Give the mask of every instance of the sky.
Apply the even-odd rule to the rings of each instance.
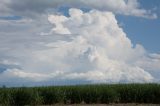
[[[54,85],[82,84],[107,83],[159,83],[160,79],[160,41],[160,1],[158,0],[82,0],[22,0],[1,0],[0,3],[0,86],[4,85],[9,86],[31,86]]]
[[[124,24],[122,27],[134,44],[139,43],[143,45],[148,51],[152,53],[157,52],[159,53],[160,49],[157,45],[160,45],[159,38],[160,40],[160,35],[159,37],[160,32],[159,27],[160,29],[160,19],[158,18],[153,20],[144,19],[135,17],[129,17],[121,16],[117,16],[118,21]],[[148,0],[139,0],[140,4],[141,2],[141,7],[145,8],[146,9],[153,9],[157,15],[159,17],[160,17],[160,2],[157,0],[152,0],[154,1]]]

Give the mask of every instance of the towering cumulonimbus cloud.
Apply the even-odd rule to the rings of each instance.
[[[48,20],[54,27],[48,32],[42,32],[40,36],[34,36],[36,37],[31,47],[26,50],[26,46],[21,47],[17,48],[6,55],[15,58],[7,58],[11,61],[15,61],[11,63],[6,62],[9,64],[17,63],[15,68],[10,68],[0,74],[0,80],[6,81],[19,79],[21,82],[26,81],[30,81],[35,82],[60,80],[61,81],[65,80],[76,81],[83,81],[95,83],[124,82],[152,82],[156,80],[153,75],[153,74],[146,70],[145,64],[150,64],[149,68],[150,67],[154,66],[155,70],[159,70],[160,58],[157,58],[158,54],[150,54],[144,49],[142,45],[138,44],[134,46],[123,30],[118,24],[114,14],[111,12],[103,12],[96,10],[92,10],[88,12],[84,12],[79,9],[71,8],[69,11],[69,18],[63,15],[59,15],[53,14],[48,16]],[[151,60],[155,62],[150,63]],[[25,44],[25,41],[22,43]],[[157,61],[155,61],[155,57]]]
[[[52,44],[47,44],[51,47],[57,47],[57,50],[64,50],[58,57],[66,61],[65,65],[66,64],[70,66],[69,70],[73,73],[79,74],[83,76],[86,80],[108,82],[117,82],[121,81],[126,80],[130,82],[134,81],[136,82],[147,81],[151,81],[153,78],[149,73],[145,72],[142,68],[135,65],[134,62],[139,58],[146,54],[144,49],[141,45],[137,45],[134,49],[130,40],[126,36],[126,35],[123,31],[118,25],[117,21],[114,14],[110,12],[102,12],[93,10],[88,13],[84,13],[78,9],[70,9],[69,12],[70,17],[51,15],[48,18],[51,23],[56,26],[51,30],[53,37],[55,33],[60,34],[59,36],[68,36],[73,40],[69,41],[59,41]],[[59,30],[59,26],[61,26],[61,30]],[[61,33],[66,31],[66,33],[61,34]],[[71,78],[72,76],[68,77]]]

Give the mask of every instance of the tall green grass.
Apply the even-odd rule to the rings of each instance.
[[[105,103],[147,103],[160,104],[160,85],[158,84],[118,84],[106,85],[100,84],[102,85],[88,85],[68,86],[60,86],[44,87],[40,87],[24,88],[26,87],[18,88],[0,88],[0,105],[8,106],[12,105],[13,106],[34,105],[49,105],[58,103],[65,104],[75,104],[84,103],[88,104]]]

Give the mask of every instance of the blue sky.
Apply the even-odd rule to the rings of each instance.
[[[123,16],[121,15],[117,16],[117,19],[123,24],[122,26],[124,30],[128,35],[128,36],[132,41],[135,45],[135,43],[139,43],[143,45],[150,52],[160,52],[160,47],[157,45],[160,45],[160,41],[159,43],[160,37],[160,29],[159,31],[160,25],[160,18],[159,20],[160,14],[160,4],[159,0],[140,0],[140,1],[142,8],[146,8],[147,9],[152,8],[156,10],[153,10],[157,13],[158,17],[157,19],[151,20],[141,18],[133,17],[128,16],[130,17]]]
[[[160,29],[160,0],[119,0],[117,3],[117,0],[88,0],[87,2],[82,0],[77,1],[73,0],[34,0],[36,1],[28,0],[2,0],[0,3],[0,75],[0,85],[17,86],[26,85],[44,85],[44,81],[47,85],[54,84],[50,82],[54,82],[57,84],[63,84],[68,81],[70,84],[83,83],[114,83],[127,82],[131,83],[134,82],[138,83],[153,82],[159,82],[160,68]]]

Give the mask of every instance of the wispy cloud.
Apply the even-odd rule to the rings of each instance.
[[[117,14],[120,14],[133,16],[146,18],[150,19],[154,19],[158,17],[157,16],[156,14],[151,12],[151,10],[142,9],[140,6],[139,2],[136,0],[98,0],[77,0],[79,1],[71,0],[33,0],[13,0],[3,0],[1,1],[0,2],[0,11],[2,14],[2,15],[7,13],[9,14],[13,14],[13,13],[17,15],[29,16],[32,17],[42,14],[48,10],[52,8],[57,8],[61,6],[66,6],[80,8],[96,9],[104,11],[111,11]]]

